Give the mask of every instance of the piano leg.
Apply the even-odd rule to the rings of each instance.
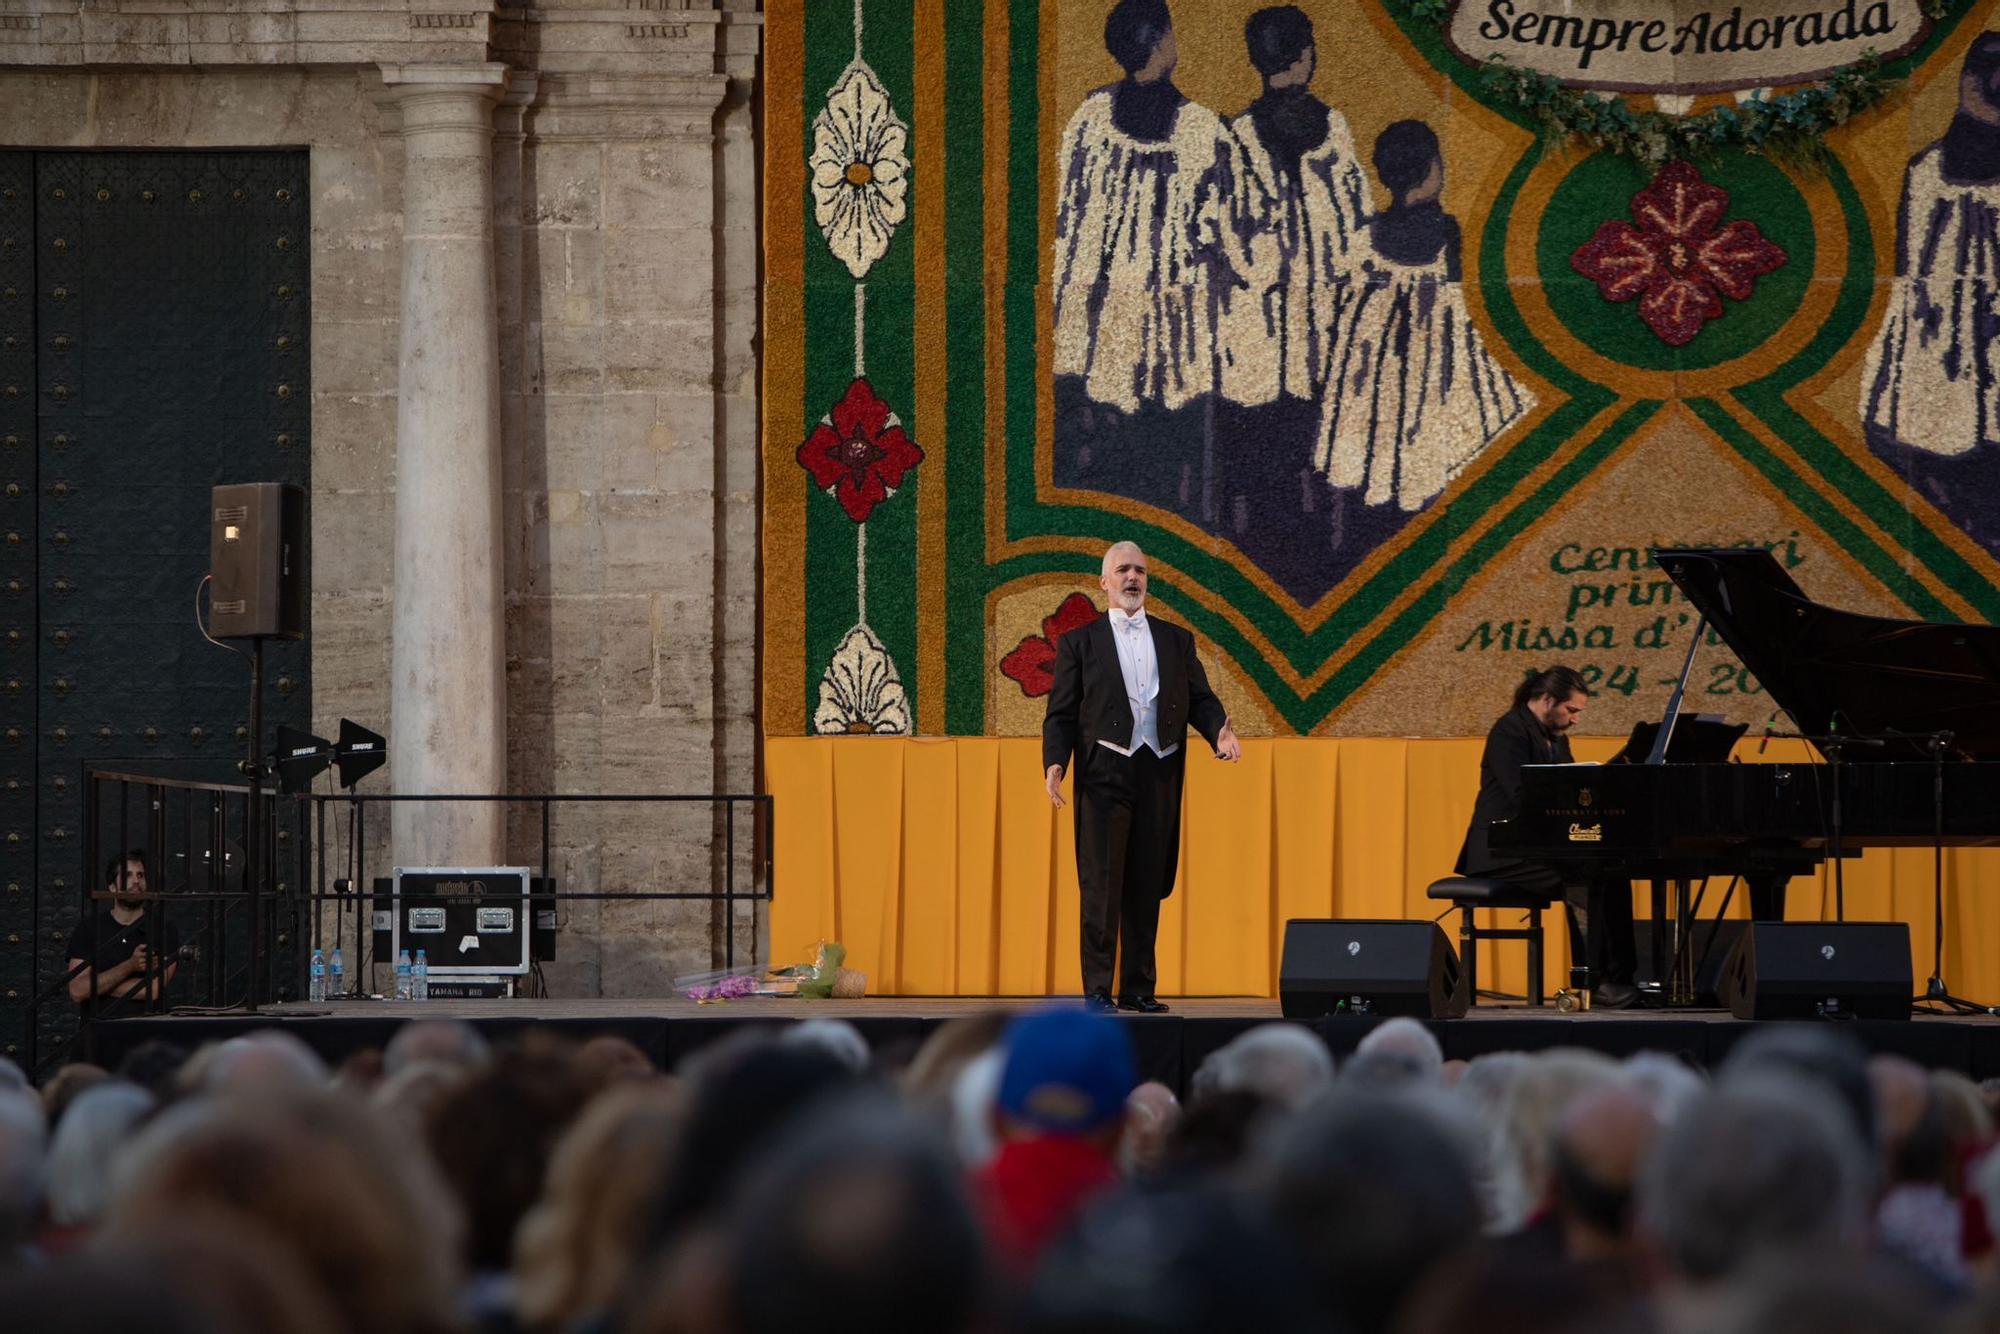
[[[1672,1004],[1672,987],[1669,976],[1668,960],[1674,956],[1668,951],[1669,934],[1668,929],[1670,886],[1668,881],[1654,878],[1651,883],[1651,913],[1652,929],[1650,933],[1649,951],[1650,975],[1655,980],[1662,1003]]]
[[[1676,1007],[1691,1007],[1695,1002],[1694,952],[1690,946],[1693,927],[1693,910],[1692,881],[1678,878],[1674,883],[1674,903],[1673,972],[1668,1003]]]

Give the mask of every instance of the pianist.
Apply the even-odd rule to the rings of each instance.
[[[1568,884],[1552,864],[1494,857],[1489,850],[1488,833],[1491,821],[1517,817],[1522,793],[1522,768],[1529,764],[1573,763],[1568,737],[1591,695],[1578,671],[1559,665],[1530,675],[1514,692],[1512,708],[1491,727],[1482,753],[1480,786],[1472,819],[1455,868],[1458,875],[1505,881],[1529,892],[1566,900],[1572,910],[1570,924],[1573,956],[1586,959],[1591,971],[1593,1007],[1625,1008],[1638,998],[1634,982],[1636,955],[1629,882],[1601,880],[1586,885]]]

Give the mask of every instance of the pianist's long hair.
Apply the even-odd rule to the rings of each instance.
[[[1579,693],[1589,697],[1591,693],[1582,676],[1577,670],[1567,666],[1552,666],[1527,675],[1514,692],[1513,707],[1519,709],[1533,699],[1548,696],[1562,702]]]

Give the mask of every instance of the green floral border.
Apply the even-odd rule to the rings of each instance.
[[[1885,72],[1880,58],[1871,53],[1821,80],[1775,96],[1756,95],[1738,105],[1717,105],[1693,117],[1633,109],[1623,97],[1564,87],[1555,77],[1493,60],[1480,73],[1481,92],[1517,111],[1555,142],[1581,141],[1594,150],[1632,157],[1653,168],[1677,158],[1704,160],[1733,149],[1765,156],[1785,166],[1824,174],[1831,163],[1823,138],[1856,116],[1891,98],[1903,80]],[[1450,20],[1452,0],[1398,0],[1410,17],[1442,27]],[[1970,0],[1922,0],[1921,8],[1934,22],[1944,19],[1954,6]]]

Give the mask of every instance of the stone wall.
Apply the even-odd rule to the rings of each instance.
[[[504,669],[504,786],[512,792],[687,793],[755,790],[757,189],[754,118],[759,22],[755,13],[650,8],[286,10],[259,16],[206,0],[167,16],[37,6],[0,41],[0,94],[13,144],[30,147],[308,146],[313,194],[313,711],[324,735],[344,716],[387,731],[429,684]],[[394,642],[398,544],[411,542],[412,517],[397,517],[398,450],[456,442],[398,440],[405,276],[403,115],[383,73],[419,62],[425,71],[496,70],[491,192],[499,370],[499,548],[504,554],[504,660],[413,662]],[[570,805],[555,810],[551,857],[564,890],[704,891],[721,883],[726,827],[704,806]],[[657,994],[675,974],[719,963],[725,923],[707,902],[570,904],[550,989],[560,995]],[[504,857],[541,861],[539,813],[521,811],[507,824]],[[385,875],[397,859],[386,820],[371,814],[368,872]],[[755,847],[748,807],[736,824],[739,884],[747,884]],[[738,913],[739,958],[755,947],[748,909]],[[363,790],[399,789],[395,765]]]

